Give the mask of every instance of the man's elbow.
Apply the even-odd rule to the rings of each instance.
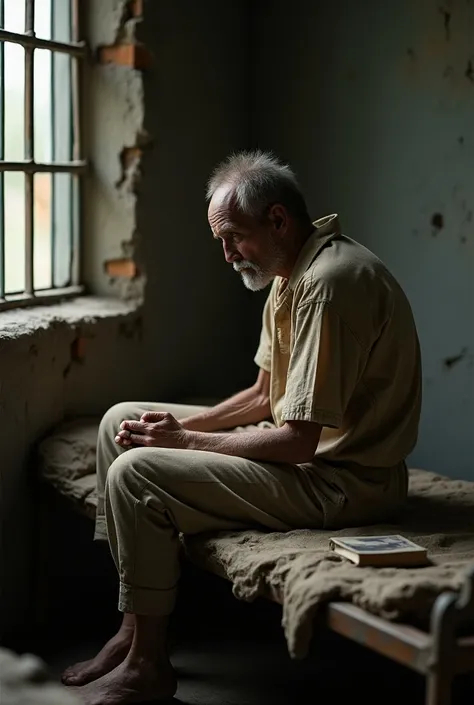
[[[292,459],[291,462],[297,464],[302,464],[311,462],[314,458],[319,442],[321,428],[319,425],[308,422],[287,422],[286,425],[290,431],[291,443],[290,441]]]
[[[315,453],[315,449],[296,448],[292,455],[294,464],[303,464],[311,462],[313,460]]]
[[[295,464],[302,464],[311,462],[313,460],[317,446],[313,441],[300,438],[296,438],[291,445],[291,454],[292,458],[291,462]]]

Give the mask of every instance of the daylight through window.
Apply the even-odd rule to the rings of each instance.
[[[86,52],[85,44],[79,41],[78,14],[79,0],[0,0],[0,309],[48,300],[52,297],[77,292],[79,283],[79,243],[80,179],[86,167],[81,154],[79,103],[79,87],[80,63]]]

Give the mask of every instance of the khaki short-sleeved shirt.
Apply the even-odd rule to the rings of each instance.
[[[315,230],[303,248],[289,280],[277,277],[274,281],[264,308],[262,332],[254,362],[271,374],[271,408],[275,425],[280,426],[288,420],[302,420],[319,423],[323,428],[315,456],[330,463],[353,464],[368,467],[392,467],[404,460],[414,447],[417,439],[421,402],[421,365],[419,341],[410,305],[400,286],[381,261],[362,245],[341,234],[337,215],[331,215],[314,222]]]

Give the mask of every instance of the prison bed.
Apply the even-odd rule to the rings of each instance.
[[[424,675],[426,679],[426,705],[450,705],[452,681],[457,674],[474,671],[474,482],[455,480],[420,469],[409,469],[409,497],[406,510],[398,525],[388,524],[334,531],[297,530],[284,533],[251,530],[182,537],[183,552],[191,562],[231,582],[234,596],[249,602],[263,596],[282,605],[282,625],[291,658],[305,658],[315,628],[322,623],[332,630]],[[98,426],[97,419],[83,418],[63,423],[38,443],[39,479],[69,501],[70,507],[93,520],[96,508],[95,455]],[[329,535],[375,535],[399,532],[428,549],[433,564],[419,568],[360,568],[329,550]]]

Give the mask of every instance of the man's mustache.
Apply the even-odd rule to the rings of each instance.
[[[248,261],[242,260],[244,261],[235,262],[233,263],[233,267],[235,271],[239,272],[243,270],[244,269],[250,269],[254,271],[259,271],[259,267],[256,265]]]

